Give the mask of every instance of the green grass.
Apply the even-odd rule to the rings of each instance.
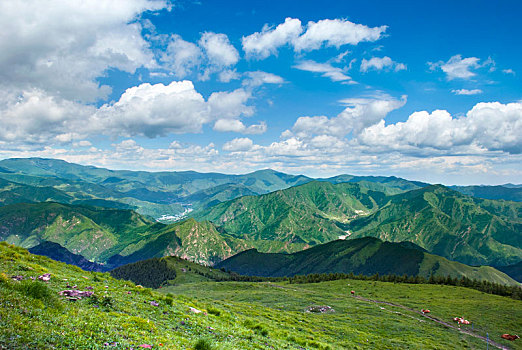
[[[159,349],[361,349],[391,348],[440,349],[482,349],[486,346],[482,341],[423,319],[420,315],[390,306],[384,306],[359,300],[350,296],[349,291],[353,289],[361,296],[398,303],[415,309],[430,308],[433,316],[447,321],[456,316],[462,316],[473,322],[474,329],[481,334],[488,332],[494,341],[503,342],[498,336],[503,333],[520,333],[520,320],[522,316],[522,302],[490,295],[463,288],[433,285],[407,285],[379,282],[344,280],[312,284],[292,285],[284,283],[209,282],[191,283],[160,289],[161,293],[147,288],[140,288],[128,281],[116,280],[106,273],[89,273],[76,267],[53,261],[45,257],[31,255],[24,249],[0,243],[0,347],[11,349],[105,349],[104,344],[117,344],[116,348],[135,348],[141,344],[150,344]],[[74,302],[65,300],[57,293],[68,285],[77,285],[81,291],[92,285],[96,298],[86,298]],[[336,311],[322,314],[305,312],[312,305],[329,305]],[[51,272],[51,280],[47,283],[27,279]],[[26,280],[19,282],[11,279],[11,275],[23,275]],[[516,349],[522,349],[520,342],[504,343]],[[190,307],[198,309],[201,313],[190,312]],[[150,305],[152,300],[158,302],[159,306]]]

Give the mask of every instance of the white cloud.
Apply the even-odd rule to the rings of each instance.
[[[373,57],[369,60],[363,59],[361,63],[360,70],[362,72],[366,72],[371,69],[378,70],[388,69],[392,69],[397,72],[398,71],[405,70],[407,69],[406,64],[395,62],[390,57],[386,56],[381,58],[377,57]]]
[[[360,142],[371,147],[381,147],[385,150],[393,150],[412,151],[425,148],[431,148],[437,150],[446,150],[452,152],[468,152],[479,153],[487,151],[501,151],[513,154],[518,154],[522,152],[522,107],[521,103],[502,104],[498,102],[478,103],[463,118],[453,118],[447,111],[439,110],[429,113],[425,111],[413,113],[406,122],[401,122],[386,126],[384,120],[363,130],[357,138]]]
[[[455,55],[450,58],[447,62],[440,61],[435,63],[427,62],[431,70],[439,68],[446,74],[448,80],[452,80],[457,78],[464,79],[469,79],[477,74],[470,70],[482,67],[479,63],[480,59],[475,57],[462,58],[462,55]]]
[[[36,90],[26,91],[20,96],[13,95],[4,91],[0,100],[0,140],[16,143],[23,143],[32,144],[45,143],[54,140],[60,142],[65,142],[83,137],[78,133],[86,133],[90,126],[85,124],[96,108],[47,95],[43,90]],[[77,132],[75,134],[71,133],[71,129]]]
[[[244,115],[251,115],[253,111],[252,107],[244,105],[251,96],[249,92],[240,89],[229,92],[215,92],[205,101],[202,95],[197,92],[190,81],[173,82],[166,86],[162,84],[151,85],[147,83],[127,89],[118,102],[107,104],[101,107],[97,112],[94,119],[94,124],[98,125],[101,132],[111,135],[131,136],[142,135],[149,137],[165,136],[169,133],[189,133],[200,132],[203,124],[208,123],[218,118],[237,118]]]
[[[259,124],[254,124],[247,127],[240,120],[234,119],[218,119],[215,123],[213,129],[220,132],[234,132],[248,134],[261,134],[266,132],[267,128],[266,123],[262,122]]]
[[[0,40],[0,85],[21,91],[37,89],[72,100],[93,101],[106,98],[111,89],[107,86],[100,86],[96,79],[112,68],[132,73],[139,67],[153,67],[155,63],[148,44],[141,35],[141,25],[136,20],[140,13],[149,10],[158,10],[167,6],[164,1],[131,0],[103,1],[94,0],[86,2],[79,0],[14,0],[0,2],[0,21],[3,25]]]
[[[292,45],[296,52],[316,50],[322,47],[340,47],[347,44],[356,45],[361,42],[366,41],[377,41],[386,30],[386,26],[375,27],[373,28],[363,25],[354,23],[344,19],[326,19],[315,22],[311,21],[303,28],[300,19],[286,18],[285,22],[274,28],[265,25],[261,32],[257,32],[242,39],[243,49],[248,57],[253,57],[259,59],[264,59],[271,55],[276,55],[278,48],[287,45]]]
[[[228,38],[225,34],[218,34],[211,32],[204,32],[199,41],[199,45],[204,49],[211,65],[222,67],[226,67],[234,65],[239,61],[239,53],[231,44]]]
[[[235,70],[230,69],[226,70],[225,70],[219,73],[219,81],[227,83],[233,80],[236,80],[240,78],[240,74]]]
[[[329,118],[325,116],[301,117],[297,119],[292,129],[295,134],[301,138],[308,138],[314,135],[327,135],[339,137],[343,137],[351,132],[355,135],[359,133],[365,128],[375,124],[386,117],[388,113],[403,106],[406,102],[406,96],[403,96],[401,100],[397,100],[387,96],[382,96],[378,98],[345,99],[340,102],[347,105],[347,108],[334,118]]]
[[[355,23],[342,19],[325,19],[317,22],[312,21],[308,22],[306,32],[296,39],[294,45],[295,51],[308,51],[318,49],[324,46],[329,47],[333,46],[338,48],[347,44],[356,45],[361,42],[366,41],[377,41],[385,31],[387,27],[383,26],[371,28],[367,26]]]
[[[254,108],[245,104],[251,97],[251,91],[240,88],[230,92],[213,92],[208,99],[208,105],[210,109],[210,116],[218,118],[236,118],[242,115],[247,116],[251,116],[254,112]]]
[[[514,71],[511,69],[505,69],[501,71],[505,74],[515,75],[516,74],[515,71]]]
[[[183,78],[190,74],[194,68],[198,67],[202,63],[203,53],[197,45],[184,40],[178,35],[172,35],[169,42],[166,50],[162,55],[161,61],[166,64],[166,68],[174,72],[175,76],[179,78]]]
[[[293,42],[301,33],[303,30],[299,19],[286,18],[284,23],[280,24],[275,28],[272,28],[267,25],[264,26],[261,32],[257,32],[246,37],[242,38],[243,49],[248,57],[254,57],[260,59],[264,59],[271,55],[276,55],[278,48]]]
[[[259,86],[265,84],[282,84],[285,82],[283,78],[277,75],[271,73],[260,71],[254,71],[252,72],[246,72],[245,74],[248,78],[243,81],[243,85],[253,87]]]
[[[350,77],[345,74],[343,69],[335,67],[328,63],[320,63],[310,60],[305,60],[307,61],[302,61],[293,67],[300,70],[318,73],[322,73],[321,75],[330,79],[335,82],[353,82]]]
[[[246,151],[250,150],[253,146],[253,142],[251,139],[247,138],[236,138],[232,140],[227,142],[223,145],[223,150],[231,152]]]
[[[474,89],[470,90],[466,89],[455,89],[451,91],[456,95],[474,95],[481,94],[484,92],[480,89]]]

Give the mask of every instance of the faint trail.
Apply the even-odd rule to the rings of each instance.
[[[451,324],[444,321],[438,319],[432,316],[422,313],[422,312],[402,305],[389,302],[370,299],[355,295],[354,298],[364,301],[373,303],[389,305],[389,306],[398,307],[408,311],[416,313],[430,320],[449,328],[451,328],[460,332],[487,342],[488,340],[486,337],[473,333],[471,331],[459,328]],[[495,342],[490,339],[489,340],[489,344],[499,349],[505,350],[509,350],[509,348],[501,344]]]

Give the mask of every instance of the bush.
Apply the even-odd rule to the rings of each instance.
[[[216,316],[220,316],[221,312],[221,311],[215,308],[211,307],[210,307],[208,308],[207,309],[208,313]]]
[[[14,287],[23,294],[34,299],[41,300],[48,305],[57,308],[61,308],[61,304],[59,300],[53,292],[44,282],[25,280],[18,284]]]
[[[200,339],[195,343],[194,348],[196,350],[212,350],[212,345],[210,341],[206,339]]]

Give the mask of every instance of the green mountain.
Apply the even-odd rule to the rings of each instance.
[[[504,200],[522,202],[522,187],[511,187],[507,185],[499,185],[497,186],[451,186],[449,187],[461,193],[475,197],[479,198],[499,200],[503,199]]]
[[[245,275],[266,276],[275,277],[301,275],[316,273],[349,273],[369,275],[377,274],[384,275],[394,274],[398,275],[421,276],[427,278],[431,275],[438,276],[464,277],[504,284],[517,285],[515,281],[505,274],[491,267],[472,267],[437,256],[428,253],[410,243],[397,243],[383,242],[377,238],[368,237],[359,239],[345,240],[339,240],[313,247],[303,251],[290,254],[272,253],[261,253],[253,249],[238,254],[219,263],[217,267]]]
[[[130,280],[146,287],[157,288],[168,285],[177,285],[187,283],[215,281],[230,280],[231,276],[230,273],[192,262],[188,260],[175,256],[169,256],[161,258],[154,258],[140,261],[117,267],[110,271],[111,276],[118,279]]]
[[[518,262],[522,259],[522,204],[517,202],[497,201],[473,198],[439,185],[434,185],[390,197],[389,202],[370,215],[353,220],[348,226],[353,233],[352,237],[360,237],[371,236],[393,242],[410,241],[426,249],[432,253],[454,260],[473,265],[506,265]]]
[[[360,215],[367,215],[375,210],[387,200],[386,192],[391,190],[380,184],[346,183],[332,184],[328,182],[315,181],[306,184],[259,196],[246,196],[222,203],[193,215],[197,220],[207,220],[222,228],[226,232],[236,237],[251,240],[278,241],[292,243],[301,243],[312,245],[330,241],[348,234],[342,226]]]
[[[178,256],[200,264],[211,265],[228,257],[238,252],[251,247],[241,241],[229,236],[220,234],[210,222],[198,222],[191,218],[187,220],[169,225],[155,224],[153,228],[148,229],[154,233],[149,232],[134,237],[134,239],[123,241],[107,251],[104,255],[110,265],[117,266],[151,258],[167,256]]]
[[[150,226],[154,222],[130,210],[111,209],[83,206],[76,206],[51,202],[31,204],[21,203],[0,207],[0,239],[27,248],[33,247],[44,241],[51,241],[59,244],[75,254],[79,254],[90,260],[104,261],[99,258],[106,250],[134,235],[133,231]]]
[[[83,256],[72,253],[57,243],[47,241],[43,241],[42,243],[29,249],[29,252],[36,255],[41,255],[46,256],[54,260],[77,266],[87,271],[106,271],[107,269],[105,266],[91,262],[84,258]]]
[[[72,198],[59,199],[55,196],[52,200],[64,203],[86,204],[107,206],[112,204],[136,209],[139,213],[157,218],[163,216],[175,216],[183,213],[192,208],[197,209],[223,201],[249,194],[262,194],[308,182],[310,179],[304,176],[295,176],[268,170],[263,170],[243,175],[230,175],[215,173],[199,173],[191,171],[177,172],[155,172],[116,170],[111,170],[89,166],[83,166],[53,159],[30,158],[16,159],[0,160],[0,179],[36,187],[50,187],[64,192]],[[0,192],[0,203],[4,200]]]
[[[496,269],[505,273],[515,280],[521,283],[522,283],[522,261],[512,265],[504,266],[497,266],[495,267]]]
[[[393,176],[388,177],[382,176],[357,176],[342,174],[344,175],[340,175],[328,178],[318,179],[320,181],[326,181],[334,184],[348,182],[361,182],[378,183],[386,186],[386,187],[395,189],[399,192],[403,192],[421,188],[429,185],[429,184],[417,181],[411,181],[400,178]]]

